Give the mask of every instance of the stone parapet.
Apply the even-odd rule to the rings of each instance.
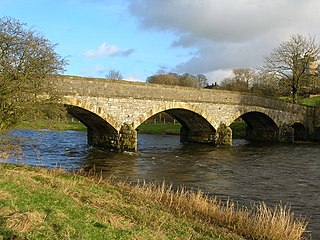
[[[178,86],[150,84],[124,81],[113,81],[105,79],[97,79],[68,76],[54,76],[57,89],[63,97],[62,102],[68,106],[69,113],[76,117],[88,127],[88,141],[89,145],[111,148],[121,151],[137,151],[137,135],[136,128],[150,117],[161,112],[165,112],[180,122],[182,126],[181,133],[181,141],[204,143],[215,145],[232,145],[232,133],[230,126],[236,119],[241,118],[248,124],[247,139],[254,141],[267,141],[290,142],[295,140],[314,139],[320,138],[320,108],[313,108],[285,102],[275,99],[228,91],[219,90],[199,89]]]

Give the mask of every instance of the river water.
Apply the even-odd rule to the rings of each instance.
[[[280,203],[291,206],[296,216],[305,216],[309,222],[307,235],[312,234],[312,239],[320,239],[320,144],[291,144],[249,143],[243,140],[234,140],[233,146],[225,148],[194,144],[185,145],[179,142],[179,136],[157,135],[138,135],[138,154],[120,153],[87,148],[85,132],[66,131],[28,130],[14,130],[8,134],[12,141],[18,141],[22,148],[22,158],[13,157],[1,161],[6,162],[41,166],[53,168],[78,169],[82,167],[90,168],[95,167],[96,171],[102,171],[105,176],[113,176],[120,180],[136,181],[140,179],[171,183],[175,186],[183,186],[194,189],[200,189],[209,194],[214,194],[221,198],[230,198],[242,204],[250,206],[254,202],[265,201],[270,207]]]

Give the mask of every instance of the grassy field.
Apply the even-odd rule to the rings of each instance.
[[[305,228],[305,222],[293,218],[289,210],[281,206],[272,211],[263,204],[258,205],[252,210],[237,207],[234,203],[230,202],[223,204],[216,199],[209,199],[200,192],[190,192],[183,190],[175,191],[164,185],[157,186],[152,184],[142,185],[133,185],[111,181],[104,181],[100,178],[65,173],[61,170],[51,170],[4,164],[0,164],[0,239],[126,239],[215,239],[219,240],[262,239],[283,239],[290,240],[301,239],[301,235]]]
[[[138,131],[139,133],[152,134],[159,134],[157,135],[163,134],[167,134],[180,135],[180,129],[181,125],[177,124],[143,124],[138,127]],[[232,130],[233,138],[245,138],[246,134],[246,123],[244,122],[235,122],[230,125]]]
[[[180,135],[180,131],[181,125],[179,124],[163,124],[157,123],[159,124],[143,124],[138,127],[138,133],[147,134],[154,134],[159,135],[163,134],[174,135]]]
[[[320,97],[314,97],[312,98],[308,98],[300,99],[299,102],[300,104],[308,106],[319,106],[320,104]]]
[[[320,96],[316,97],[310,98],[298,98],[297,103],[302,105],[311,106],[319,106],[320,104]],[[279,99],[284,101],[291,102],[292,102],[292,98],[288,97],[279,97]]]
[[[87,129],[83,124],[77,121],[76,122],[66,121],[46,120],[38,120],[34,121],[23,121],[18,125],[14,128],[21,129],[41,129],[60,130],[69,130],[82,131],[86,131]]]

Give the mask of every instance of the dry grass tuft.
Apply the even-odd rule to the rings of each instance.
[[[171,186],[167,186],[164,182],[160,187],[154,184],[144,184],[142,185],[130,186],[131,192],[135,194],[142,195],[146,198],[155,202],[167,210],[172,210],[184,216],[196,218],[208,224],[212,224],[225,227],[244,237],[251,239],[265,239],[276,240],[280,239],[293,240],[303,239],[302,235],[305,232],[307,223],[303,218],[295,218],[289,207],[279,205],[272,209],[268,208],[265,203],[260,203],[254,206],[250,209],[245,207],[240,207],[235,203],[231,201],[223,202],[215,198],[210,198],[200,191],[196,192],[188,191],[183,188],[173,190]]]
[[[12,198],[12,195],[8,192],[0,189],[0,201],[3,200],[7,199]]]
[[[15,156],[17,160],[21,158],[22,156],[22,151],[20,145],[18,145],[12,144],[8,142],[0,141],[0,158],[4,159],[8,159],[10,157]]]
[[[25,212],[23,213],[15,213],[7,217],[6,221],[5,222],[5,226],[9,229],[16,232],[26,232],[30,231],[40,224],[44,222],[45,216],[45,215],[38,212]]]

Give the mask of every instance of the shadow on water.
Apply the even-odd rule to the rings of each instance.
[[[310,217],[309,227],[314,239],[320,239],[320,190],[319,186],[320,180],[320,149],[318,144],[287,144],[251,143],[241,140],[234,140],[233,147],[214,147],[206,145],[190,144],[185,145],[179,142],[179,136],[159,135],[139,135],[139,152],[135,154],[126,153],[122,154],[108,151],[103,151],[86,147],[86,133],[70,131],[61,132],[57,131],[42,131],[18,130],[10,132],[10,136],[22,139],[20,143],[23,150],[24,157],[17,161],[13,158],[5,160],[14,163],[22,163],[53,168],[60,167],[67,169],[78,169],[84,165],[88,169],[95,168],[97,172],[102,172],[105,177],[113,176],[121,180],[135,181],[142,179],[159,182],[165,181],[176,186],[184,186],[190,189],[200,189],[205,192],[224,198],[229,197],[234,200],[238,201],[242,204],[249,205],[257,201],[263,201],[270,205],[274,205],[280,202],[286,205],[290,205],[295,213]]]

